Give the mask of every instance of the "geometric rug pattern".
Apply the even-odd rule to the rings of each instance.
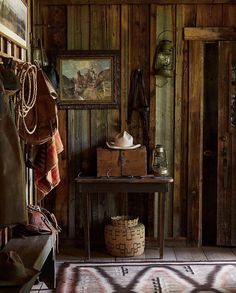
[[[57,283],[57,293],[140,293],[172,293],[183,292],[187,293],[208,292],[214,292],[225,293],[236,292],[236,262],[178,262],[168,263],[164,262],[158,263],[147,262],[113,263],[74,263],[65,262],[59,269]]]

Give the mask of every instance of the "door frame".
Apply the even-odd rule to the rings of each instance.
[[[232,41],[236,40],[236,31],[229,27],[208,27],[204,28],[184,27],[184,40],[189,42],[189,87],[188,91],[189,97],[188,114],[189,112],[188,125],[188,174],[187,197],[188,202],[187,209],[187,240],[189,245],[196,246],[202,245],[202,181],[203,141],[203,82],[204,78],[203,73],[204,67],[204,42],[209,41]],[[229,240],[225,235],[226,235],[224,227],[219,231],[224,231],[224,237],[218,236],[218,228],[220,224],[225,225],[225,220],[229,222],[229,218],[225,219],[226,215],[229,217],[228,213],[222,213],[221,209],[217,209],[217,244],[220,245],[229,244]],[[217,178],[217,205],[220,206],[224,203],[225,208],[229,203],[226,193],[219,192],[222,188],[222,178]],[[228,79],[218,78],[219,90],[219,107],[222,106],[224,86]],[[222,160],[218,159],[217,175],[222,166]],[[220,156],[222,144],[218,146],[218,156]],[[220,130],[218,136],[222,135],[223,131]],[[227,234],[228,238],[232,234]],[[222,125],[217,127],[226,127]],[[218,144],[220,140],[218,137]],[[221,60],[219,60],[220,65]]]

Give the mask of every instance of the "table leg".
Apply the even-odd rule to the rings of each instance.
[[[161,259],[163,258],[164,242],[164,232],[165,214],[165,193],[161,192],[158,195],[158,209],[159,207],[158,216],[158,225],[159,243],[159,255]]]
[[[85,247],[87,259],[90,259],[90,194],[88,193],[86,193],[86,205],[85,214],[86,212],[85,219],[85,227],[84,225],[85,231],[85,236],[84,234],[85,240]]]

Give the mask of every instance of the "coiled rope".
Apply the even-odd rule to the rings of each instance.
[[[22,119],[24,127],[29,134],[33,134],[37,127],[37,119],[38,121],[36,105],[37,89],[37,66],[27,62],[25,62],[19,66],[19,70],[17,73],[20,82],[21,88],[16,94],[16,113],[17,117],[16,119],[17,123],[17,127],[19,130],[19,125],[20,119]],[[34,106],[35,114],[35,119],[33,127],[30,130],[26,123],[25,119],[27,115],[29,112]]]

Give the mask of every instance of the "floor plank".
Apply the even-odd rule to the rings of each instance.
[[[230,261],[228,260],[236,261],[236,255],[233,253],[231,248],[221,247],[203,247],[202,249],[206,256],[209,261]]]
[[[61,247],[60,250],[59,254],[57,256],[57,262],[72,261],[84,261],[85,257],[85,251],[83,249],[75,247],[71,247],[65,246],[67,247]]]
[[[207,261],[206,255],[204,254],[203,250],[198,248],[192,247],[187,247],[189,248],[183,247],[174,247],[174,251],[176,256],[176,260],[179,261]]]
[[[156,260],[161,262],[162,261],[176,261],[176,257],[173,248],[169,247],[165,247],[167,248],[164,248],[164,252],[163,259],[160,259],[159,256],[159,250],[156,248],[150,248],[145,250],[145,259],[151,261]]]

